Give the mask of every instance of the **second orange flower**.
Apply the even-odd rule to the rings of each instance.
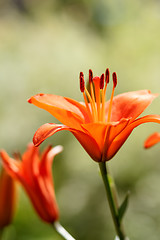
[[[27,149],[22,156],[22,161],[17,155],[15,159],[8,156],[8,154],[3,150],[0,151],[0,155],[2,159],[4,167],[8,174],[14,179],[21,183],[28,195],[36,211],[42,220],[48,223],[52,223],[56,221],[59,217],[59,213],[58,208],[56,201],[53,182],[52,177],[52,162],[55,156],[62,151],[62,146],[57,146],[53,148],[50,146],[46,148],[46,149],[41,156],[39,152],[39,148],[36,148],[33,144],[29,144]]]

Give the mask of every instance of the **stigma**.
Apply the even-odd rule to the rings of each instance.
[[[117,75],[114,71],[112,75],[113,82],[113,86],[109,104],[108,115],[106,119],[105,116],[105,98],[106,94],[107,86],[110,80],[110,73],[108,67],[105,72],[105,75],[104,73],[99,77],[97,76],[93,77],[93,73],[91,69],[89,69],[89,89],[86,88],[85,83],[84,76],[83,72],[80,72],[80,77],[79,75],[80,83],[80,89],[83,95],[84,101],[88,112],[90,117],[90,121],[93,122],[110,122],[111,118],[112,108],[113,99],[114,95],[114,91],[116,87],[117,83]]]

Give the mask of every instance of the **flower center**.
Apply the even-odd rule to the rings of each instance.
[[[109,70],[107,67],[105,74],[103,74],[99,77],[97,77],[97,76],[93,78],[93,73],[91,69],[89,71],[89,83],[90,93],[85,86],[84,76],[83,72],[80,72],[80,89],[83,94],[84,101],[88,112],[93,122],[105,122],[105,98],[107,86],[109,82],[110,74]],[[113,87],[109,105],[108,113],[107,122],[109,122],[111,118],[111,114],[113,99],[114,95],[114,91],[117,84],[117,76],[115,72],[114,71],[112,75],[113,81]]]

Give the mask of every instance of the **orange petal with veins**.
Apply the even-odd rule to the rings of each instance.
[[[36,95],[31,97],[28,101],[30,103],[34,104],[34,105],[47,111],[51,114],[62,123],[65,125],[79,129],[81,128],[80,125],[81,123],[88,122],[89,120],[89,115],[84,105],[74,100],[60,96],[48,94],[38,94]]]
[[[108,160],[112,158],[117,152],[124,143],[131,133],[135,127],[139,126],[139,125],[144,123],[151,122],[160,123],[160,115],[149,115],[142,117],[136,120],[130,124],[125,128],[124,129],[119,135],[117,135],[110,145],[109,150],[108,148],[106,159]]]
[[[133,120],[137,118],[150,104],[158,95],[156,94],[150,94],[152,93],[148,90],[139,90],[141,91],[136,91],[124,93],[118,95],[113,98],[112,109],[111,117],[111,121],[118,121],[123,118],[132,118]],[[106,110],[105,108],[106,120],[108,116],[109,101],[107,101],[106,104]]]

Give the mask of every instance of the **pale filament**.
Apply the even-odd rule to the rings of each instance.
[[[87,89],[86,88],[85,86],[85,91],[91,106],[93,117],[94,122],[97,122],[98,120],[97,112],[95,103],[94,98],[93,100],[89,93]]]
[[[113,100],[114,94],[114,88],[115,90],[114,85],[112,91],[112,92],[109,105],[108,113],[108,117],[107,122],[109,122],[111,118],[111,113]]]

